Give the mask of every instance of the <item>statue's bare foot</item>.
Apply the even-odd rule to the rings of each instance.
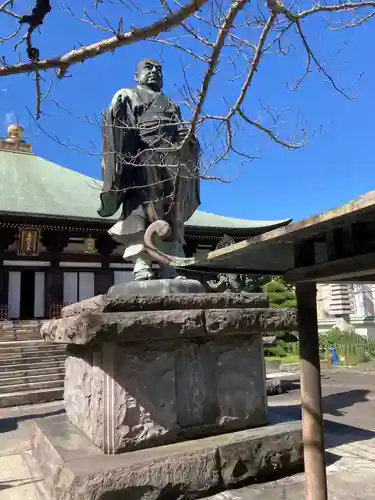
[[[134,273],[134,280],[137,281],[141,281],[152,280],[154,277],[154,275],[151,270],[147,269],[142,269],[142,270],[135,272]]]

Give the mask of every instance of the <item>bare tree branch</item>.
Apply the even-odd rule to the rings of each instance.
[[[191,0],[189,4],[165,18],[145,27],[135,29],[126,33],[109,38],[96,43],[73,50],[61,56],[39,61],[0,67],[0,76],[12,75],[32,72],[36,70],[43,70],[55,68],[60,70],[60,76],[63,76],[68,68],[73,65],[115,50],[121,47],[133,44],[141,40],[149,39],[169,30],[178,25],[208,2],[208,0]]]
[[[15,49],[21,43],[26,42],[30,61],[12,63],[0,55],[0,76],[30,73],[35,78],[36,96],[34,119],[47,115],[45,101],[50,89],[44,94],[44,72],[54,68],[61,79],[72,65],[142,41],[147,41],[160,47],[162,58],[172,50],[180,54],[180,65],[175,70],[180,105],[188,116],[184,125],[187,131],[180,148],[195,136],[199,136],[205,160],[199,177],[220,182],[228,182],[227,177],[236,177],[230,157],[235,156],[242,168],[245,163],[262,157],[262,153],[250,139],[251,133],[289,150],[299,149],[307,143],[311,134],[307,132],[297,116],[289,114],[287,123],[281,120],[281,113],[276,109],[285,109],[285,103],[279,103],[279,93],[269,94],[269,102],[261,106],[255,94],[260,73],[272,56],[287,59],[292,52],[302,60],[302,71],[290,82],[289,75],[280,85],[287,81],[288,90],[297,91],[313,72],[324,77],[333,89],[349,100],[355,98],[355,92],[347,91],[333,62],[340,59],[345,43],[328,53],[319,54],[309,30],[310,19],[319,15],[327,27],[328,33],[361,26],[375,19],[375,1],[353,1],[337,0],[332,4],[311,0],[310,4],[296,0],[287,3],[283,0],[266,0],[265,4],[243,0],[161,0],[151,3],[140,0],[89,0],[80,15],[68,6],[58,12],[68,15],[99,33],[99,41],[90,45],[84,44],[79,48],[53,58],[41,60],[32,53],[31,35],[35,28],[31,25],[25,33],[18,24],[23,17],[13,11],[14,1],[8,0],[0,4],[0,15],[11,16],[17,27],[12,34],[0,35],[0,44],[15,38]],[[70,148],[93,155],[91,151],[59,138],[57,142]],[[232,169],[231,175],[219,175],[215,169],[224,165]],[[101,121],[76,117],[80,122],[99,127]],[[142,27],[134,27],[131,23],[134,17]],[[109,33],[109,38],[102,39],[102,32]],[[44,131],[55,141],[54,135]],[[70,48],[78,41],[74,39]]]
[[[211,55],[209,67],[205,74],[199,94],[199,100],[192,118],[190,131],[190,135],[194,134],[195,132],[199,116],[201,113],[208,90],[210,82],[214,74],[222,50],[230,29],[233,24],[236,17],[240,11],[244,8],[247,3],[247,0],[238,0],[233,2],[225,17],[224,21],[221,26]]]

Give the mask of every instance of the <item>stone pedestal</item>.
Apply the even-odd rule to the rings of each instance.
[[[38,493],[38,500],[177,500],[201,498],[224,489],[232,489],[253,482],[273,480],[285,475],[301,472],[303,467],[303,451],[301,426],[299,422],[281,422],[277,417],[269,426],[184,442],[113,455],[102,454],[90,441],[62,416],[53,416],[35,421],[33,427],[30,452],[25,452],[24,457]]]
[[[250,427],[256,427],[267,424],[267,411],[261,338],[260,334],[244,339],[237,338],[200,342],[193,339],[171,339],[152,342],[152,331],[150,331],[150,340],[122,344],[106,342],[86,348],[68,348],[64,397],[68,419],[106,453],[114,453],[148,447]]]
[[[144,477],[132,477],[131,464],[141,462],[145,447],[153,450],[146,458],[152,464],[155,457],[177,454],[174,460],[178,465],[184,449],[183,441],[195,443],[202,459],[181,458],[180,471],[171,483],[169,466],[166,462],[162,483],[176,488],[175,479],[192,474],[192,467],[199,463],[203,470],[213,460],[208,469],[216,471],[210,480],[215,486],[221,482],[215,446],[205,451],[205,440],[217,435],[236,449],[242,449],[236,431],[263,426],[268,423],[262,332],[294,329],[296,325],[295,310],[268,309],[265,294],[205,294],[197,282],[160,280],[141,287],[134,283],[112,287],[108,293],[64,308],[61,319],[46,322],[41,329],[44,340],[68,343],[68,356],[66,364],[65,401],[66,417],[45,431],[37,430],[33,438],[32,451],[40,469],[46,470],[47,455],[57,457],[59,450],[52,444],[54,432],[66,434],[69,443],[78,443],[76,435],[85,436],[87,457],[114,455],[130,457],[118,462],[120,469],[114,470],[115,462],[108,456],[106,460],[100,460],[103,479],[100,489],[104,496],[80,492],[81,477],[92,477],[89,469],[78,471],[83,462],[77,458],[77,472],[59,462],[60,471],[45,479],[50,485],[49,498],[112,499],[110,491],[128,492],[131,498],[131,487],[144,485]],[[275,434],[263,427],[257,439],[264,434],[273,443],[267,453],[270,468],[289,441],[280,439],[280,428]],[[248,458],[252,477],[261,469],[268,468],[259,454],[262,447],[256,446],[254,458]],[[301,463],[299,428],[295,428],[292,465]],[[128,475],[120,488],[116,482],[124,466]],[[62,484],[79,476],[76,486]],[[62,490],[76,493],[63,497]],[[158,461],[158,469],[165,459]],[[239,469],[244,469],[240,458]]]

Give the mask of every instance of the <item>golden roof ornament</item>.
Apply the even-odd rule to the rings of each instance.
[[[8,138],[5,140],[8,142],[12,142],[16,144],[21,143],[19,142],[24,142],[24,130],[22,126],[13,124],[8,126]]]
[[[8,136],[4,139],[0,139],[0,150],[16,151],[21,152],[26,152],[31,153],[32,149],[31,145],[26,143],[24,139],[24,128],[17,124],[12,124],[8,126]]]
[[[34,228],[20,227],[19,230],[18,244],[17,255],[22,256],[39,256],[40,240],[40,231],[38,228]]]
[[[95,244],[95,238],[92,238],[91,235],[87,238],[85,238],[84,243],[84,254],[86,255],[95,254],[97,251]]]

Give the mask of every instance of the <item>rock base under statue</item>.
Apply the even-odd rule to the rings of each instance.
[[[202,497],[229,488],[239,487],[249,483],[270,480],[302,471],[303,467],[303,453],[301,423],[297,422],[285,422],[223,435],[116,455],[105,455],[97,448],[63,416],[53,416],[34,422],[31,444],[31,451],[24,454],[31,476],[36,479],[35,485],[40,500],[174,500]]]
[[[119,297],[126,297],[138,295],[147,296],[165,296],[171,294],[190,294],[205,293],[205,288],[198,280],[180,279],[153,279],[155,280],[133,281],[112,286],[108,291],[107,296],[110,300]]]
[[[264,294],[230,294],[180,293],[163,296],[119,295],[97,297],[65,308],[61,319],[46,321],[41,330],[44,339],[50,342],[68,343],[64,392],[64,401],[67,418],[104,452],[110,454],[156,446],[248,428],[258,427],[267,424],[267,404],[262,333],[265,329],[286,330],[295,327],[295,311],[254,307],[264,300]]]
[[[277,475],[291,473],[302,466],[302,437],[299,423],[264,426],[269,422],[267,405],[262,332],[296,330],[296,311],[289,309],[269,309],[265,294],[232,293],[212,294],[201,292],[201,285],[187,280],[162,280],[145,283],[143,295],[139,291],[140,282],[113,287],[109,293],[64,308],[60,319],[47,321],[40,330],[45,341],[68,343],[64,397],[66,416],[46,418],[35,424],[29,461],[33,476],[42,473],[44,498],[50,500],[164,500],[195,498],[253,480],[275,479]]]

